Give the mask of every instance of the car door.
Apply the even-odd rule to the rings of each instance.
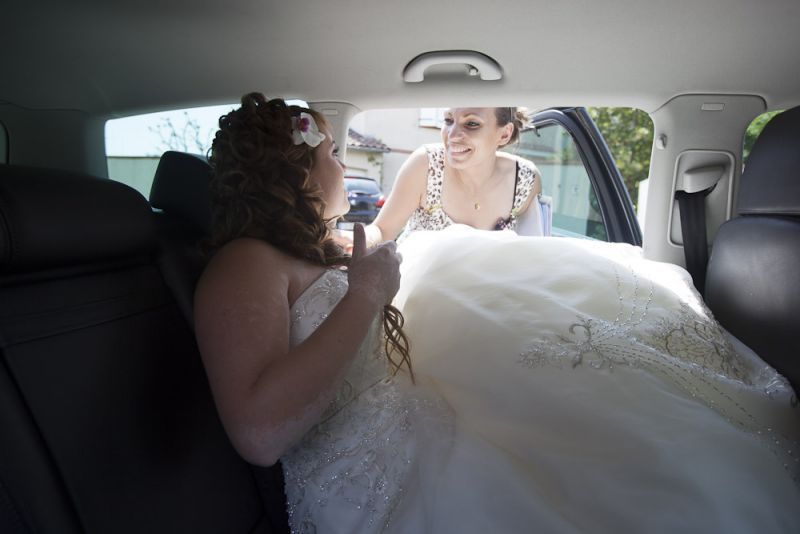
[[[552,215],[552,236],[580,237],[642,245],[642,236],[633,204],[612,156],[598,129],[584,107],[546,109],[533,115],[531,127],[521,132],[519,142],[508,151],[535,162],[542,175],[542,194],[550,200]]]

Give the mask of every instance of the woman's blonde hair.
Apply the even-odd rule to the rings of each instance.
[[[250,93],[242,96],[241,107],[222,116],[210,152],[209,161],[214,171],[210,183],[212,210],[212,232],[206,246],[210,250],[216,250],[235,238],[248,237],[260,239],[293,256],[311,263],[328,267],[349,265],[351,257],[331,238],[330,221],[324,218],[325,203],[322,189],[309,177],[314,161],[314,149],[305,143],[295,145],[292,138],[292,118],[308,112],[320,126],[328,126],[325,117],[316,111],[298,106],[291,106],[281,99],[268,100],[261,93]],[[403,317],[400,311],[388,304],[383,313],[387,357],[395,373],[405,364],[412,376],[408,340],[402,329]]]
[[[518,140],[520,132],[525,128],[529,126],[530,122],[529,113],[524,108],[512,107],[495,107],[495,115],[499,128],[511,122],[514,127],[511,138],[506,144],[508,145]]]

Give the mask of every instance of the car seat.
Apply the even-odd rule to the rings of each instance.
[[[160,158],[149,196],[150,204],[154,208],[159,244],[159,266],[188,324],[193,326],[193,297],[195,286],[206,263],[206,258],[201,241],[209,235],[211,227],[211,214],[209,184],[212,171],[210,166],[204,157],[175,151],[167,151]]]
[[[208,259],[203,240],[209,237],[212,223],[211,201],[209,183],[213,171],[205,157],[176,151],[167,151],[161,156],[154,178],[149,198],[155,216],[158,239],[158,265],[188,325],[194,330],[193,309],[193,298],[196,285]],[[282,467],[279,463],[270,467],[250,466],[257,482],[273,532],[289,531]]]
[[[235,453],[219,421],[191,328],[187,323],[159,269],[157,228],[149,203],[133,189],[111,180],[56,170],[0,165],[0,428],[0,530],[4,533],[56,532],[61,533],[217,532],[266,533],[287,531],[285,517],[275,520],[264,503],[262,485],[252,468]]]
[[[706,302],[720,323],[790,381],[796,391],[800,384],[800,256],[800,106],[775,116],[766,126],[751,151],[739,184],[737,204],[738,215],[721,226],[715,237],[706,275]]]

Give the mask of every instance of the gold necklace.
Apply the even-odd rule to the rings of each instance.
[[[470,196],[473,196],[473,209],[476,211],[480,211],[481,207],[480,203],[477,198],[473,195]],[[494,172],[492,176],[493,178],[494,174]]]
[[[480,202],[478,201],[477,194],[476,196],[474,192],[471,196],[473,197],[473,207],[475,211],[479,211],[481,209]],[[477,190],[476,193],[478,192]]]

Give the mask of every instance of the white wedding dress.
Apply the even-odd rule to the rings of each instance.
[[[294,532],[487,533],[799,532],[798,400],[784,379],[718,326],[691,287],[687,272],[674,266],[643,260],[637,247],[563,238],[521,238],[510,232],[484,232],[457,225],[442,231],[413,233],[401,244],[403,281],[395,302],[404,312],[417,384],[412,386],[405,375],[388,378],[377,322],[322,421],[283,458],[291,526]],[[293,308],[292,342],[297,344],[315,329],[346,291],[346,275],[329,270],[298,299]]]

